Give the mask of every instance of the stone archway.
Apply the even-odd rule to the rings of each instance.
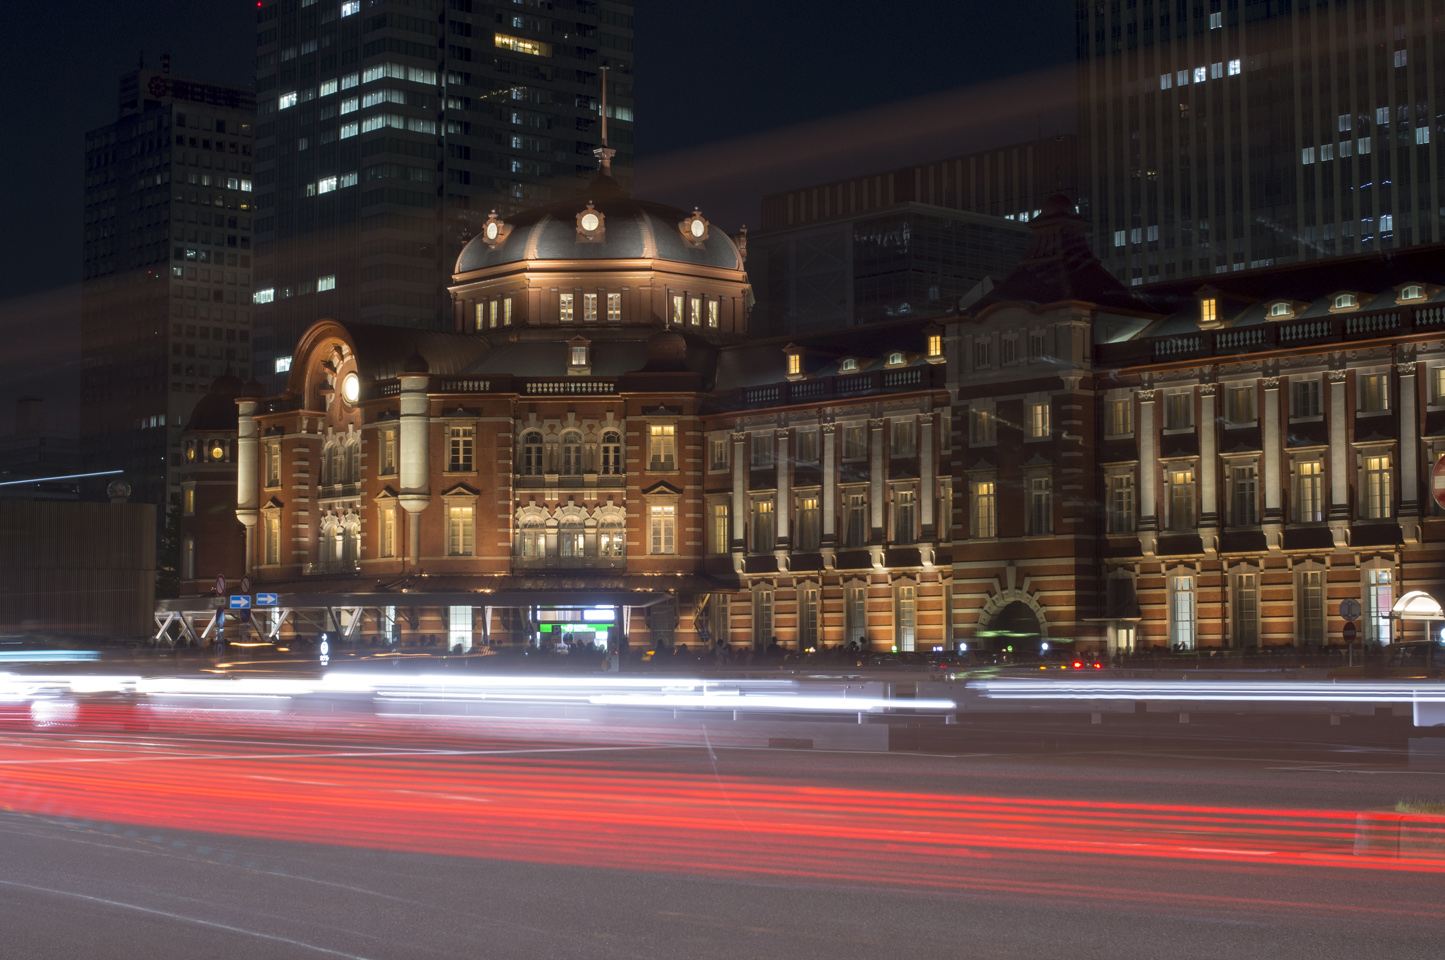
[[[1012,645],[1016,652],[1039,652],[1042,643],[1048,639],[1047,620],[1042,607],[1034,597],[1020,590],[1005,590],[991,598],[981,613],[978,632],[979,639],[992,648],[1000,650]]]

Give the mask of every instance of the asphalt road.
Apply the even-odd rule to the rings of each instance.
[[[1445,940],[1445,864],[1363,860],[1351,854],[1352,813],[1408,796],[1445,799],[1445,778],[1350,752],[1305,760],[1274,748],[1233,757],[1106,743],[1064,754],[980,752],[961,756],[851,754],[780,750],[620,749],[381,736],[371,729],[319,739],[187,738],[118,733],[13,734],[0,737],[0,954],[4,958],[626,958],[1277,958],[1435,958]]]

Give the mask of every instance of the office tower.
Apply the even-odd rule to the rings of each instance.
[[[823,184],[800,187],[763,198],[761,230],[751,236],[749,268],[759,300],[753,316],[753,334],[784,334],[880,322],[910,315],[947,312],[987,278],[997,281],[1010,272],[1029,246],[1029,231],[1023,224],[1039,213],[1050,193],[1077,191],[1074,136],[1048,138]]]
[[[1101,261],[1125,283],[1139,284],[1439,241],[1443,185],[1437,153],[1442,132],[1442,19],[1445,3],[1435,0],[1250,1],[1242,3],[1080,2],[1076,17],[1084,207]]]
[[[171,76],[167,66],[160,71],[141,69],[120,78],[118,120],[86,134],[82,310],[82,387],[80,431],[86,471],[124,470],[135,500],[164,506],[179,489],[175,475],[180,428],[213,379],[226,371],[243,379],[250,377],[250,304],[254,96],[247,88]],[[115,477],[99,477],[93,495]]]
[[[611,145],[618,149],[613,173],[624,186],[630,185],[632,4],[583,0],[264,0],[257,10],[258,172],[256,319],[258,374],[280,388],[298,335],[319,317],[430,329],[450,327],[449,281],[459,250],[495,208],[500,214],[575,194],[596,172],[593,150],[600,144],[601,67],[607,67]]]

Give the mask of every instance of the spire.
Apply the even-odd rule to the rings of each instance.
[[[601,146],[592,151],[599,161],[599,168],[601,175],[607,177],[611,177],[611,158],[616,155],[616,150],[608,146],[607,127],[607,66],[600,67],[602,85],[601,104]]]

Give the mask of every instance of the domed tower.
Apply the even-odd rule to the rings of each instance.
[[[640,327],[677,330],[724,342],[746,334],[751,297],[741,249],[726,232],[712,225],[698,208],[690,212],[627,196],[605,172],[595,179],[591,192],[573,199],[533,208],[504,219],[493,213],[459,255],[451,288],[456,332],[509,336],[514,339],[551,339],[579,334],[592,338],[636,338]]]

